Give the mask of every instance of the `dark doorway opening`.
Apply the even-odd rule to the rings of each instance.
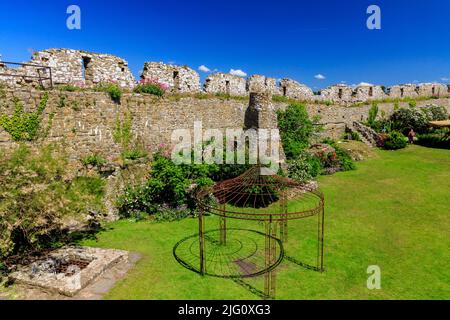
[[[339,89],[338,94],[338,98],[341,99],[342,99],[343,95],[343,89]]]
[[[174,87],[174,91],[179,91],[180,89],[180,78],[179,71],[174,71],[173,73]]]
[[[230,95],[230,91],[231,93],[230,88],[230,81],[228,80],[226,80],[226,94],[229,95]]]
[[[88,86],[93,85],[93,77],[92,64],[91,66],[92,59],[89,57],[82,57],[82,65],[83,67],[82,72],[82,76],[86,85]]]
[[[287,87],[285,86],[282,87],[283,91],[283,96],[286,97],[287,95]]]

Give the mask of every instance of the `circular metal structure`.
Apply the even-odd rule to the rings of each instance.
[[[260,221],[280,221],[301,219],[319,214],[323,211],[324,203],[324,197],[322,193],[318,191],[312,191],[305,189],[305,184],[299,183],[293,180],[273,174],[268,168],[256,166],[236,178],[218,183],[210,187],[204,188],[198,193],[197,198],[199,207],[204,211],[218,216],[233,219]],[[285,202],[289,200],[289,206]]]
[[[226,245],[222,245],[218,239],[220,238],[220,230],[213,230],[205,232],[205,270],[204,275],[223,278],[249,278],[259,276],[274,269],[282,262],[284,255],[284,251],[282,243],[279,239],[273,238],[277,247],[276,254],[276,258],[270,265],[266,265],[265,256],[265,234],[254,230],[240,229],[233,228],[227,230],[227,241]],[[174,257],[181,265],[188,269],[197,273],[201,273],[199,268],[200,250],[198,243],[199,234],[195,234],[180,241],[176,244],[173,250]]]
[[[276,268],[282,261],[285,256],[284,244],[288,242],[288,221],[316,216],[318,220],[317,225],[317,261],[315,266],[305,264],[293,257],[286,256],[287,260],[316,271],[323,271],[324,208],[324,197],[322,193],[311,189],[306,185],[276,174],[268,168],[257,165],[236,178],[217,183],[212,186],[202,188],[197,194],[196,200],[199,209],[198,224],[199,233],[186,238],[177,243],[173,251],[175,257],[180,264],[189,269],[200,274],[236,280],[264,275],[264,291],[260,291],[265,298],[271,299],[275,298],[276,278]],[[256,221],[264,225],[264,233],[252,230],[227,228],[228,220],[239,220]],[[211,214],[219,217],[219,230],[205,231],[205,214]]]

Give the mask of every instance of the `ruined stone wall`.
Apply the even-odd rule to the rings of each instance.
[[[355,88],[353,94],[353,100],[356,102],[363,102],[373,100],[380,100],[384,99],[388,97],[381,86],[364,85],[360,85]]]
[[[420,96],[430,97],[431,96],[444,96],[448,94],[448,87],[442,84],[436,83],[424,83],[426,84],[421,84],[417,86],[417,94]]]
[[[293,80],[285,78],[280,81],[280,89],[281,95],[292,99],[305,100],[313,100],[314,98],[314,94],[312,90],[308,87]]]
[[[273,95],[279,95],[280,93],[280,89],[277,84],[277,80],[275,78],[271,78],[260,75],[251,75],[247,80],[247,89],[245,89],[249,92],[268,92],[272,94]]]
[[[44,112],[43,126],[47,126],[50,114],[55,114],[45,142],[66,142],[66,149],[71,159],[77,160],[84,156],[97,153],[111,161],[117,159],[121,152],[121,147],[113,138],[118,122],[123,120],[128,112],[132,117],[132,128],[134,145],[141,144],[152,153],[161,144],[171,145],[171,133],[176,129],[193,129],[194,121],[203,121],[203,129],[217,129],[224,130],[228,128],[239,129],[245,126],[246,113],[249,105],[248,101],[229,99],[199,99],[188,97],[177,99],[165,98],[161,99],[149,95],[131,94],[123,94],[120,104],[116,103],[105,93],[85,91],[77,92],[62,92],[55,90],[49,92],[49,100]],[[306,107],[310,116],[320,116],[320,123],[325,124],[325,135],[340,139],[345,130],[345,126],[353,123],[367,120],[370,104],[358,107],[347,107],[310,104]],[[0,113],[12,114],[14,110],[13,97],[17,97],[24,102],[26,111],[35,110],[44,92],[40,90],[27,90],[6,90],[6,97],[0,97]],[[276,127],[276,110],[285,108],[287,103],[266,103],[264,98],[260,104],[269,106],[260,114],[262,125],[271,128]],[[18,145],[4,129],[0,128],[0,151],[13,149]],[[419,108],[432,104],[443,106],[450,112],[450,97],[416,102]],[[387,116],[394,112],[394,103],[380,103],[378,109]],[[408,103],[400,103],[400,107],[408,107]],[[258,100],[253,105],[258,106]]]
[[[217,73],[210,75],[206,78],[204,86],[204,91],[207,93],[218,93],[227,94],[233,96],[243,96],[247,95],[246,82],[244,78],[237,76],[229,74],[223,73]]]
[[[131,88],[135,86],[135,81],[126,61],[113,55],[92,53],[78,50],[66,49],[49,49],[43,51],[35,52],[30,62],[26,62],[28,63],[42,66],[51,67],[53,84],[69,84],[90,87],[103,82],[113,82],[122,87]],[[34,77],[38,76],[38,70],[41,70],[41,75],[47,77],[51,76],[48,69],[41,69],[28,66],[15,69],[9,69],[9,72]],[[29,78],[23,78],[23,81],[18,78],[7,77],[5,81],[8,85],[21,86],[29,83],[33,84],[37,81]]]
[[[193,129],[194,121],[203,121],[203,128],[224,129],[229,128],[238,129],[244,127],[245,112],[249,102],[242,101],[219,99],[198,99],[187,97],[179,99],[160,99],[149,95],[127,94],[122,95],[120,104],[114,103],[107,93],[85,91],[77,92],[61,92],[54,90],[49,92],[49,97],[42,124],[47,127],[49,114],[55,113],[46,142],[66,142],[66,151],[72,160],[97,153],[110,161],[117,160],[121,152],[121,147],[113,138],[118,121],[123,121],[128,113],[132,115],[132,128],[134,145],[142,145],[152,153],[162,144],[171,146],[171,136],[173,129]],[[35,110],[44,92],[39,90],[17,90],[7,92],[7,99],[0,99],[0,113],[12,114],[14,107],[11,102],[14,95],[24,101],[26,110]],[[4,129],[0,127],[0,150],[10,150],[18,146]],[[7,105],[3,103],[9,101]]]
[[[145,62],[141,78],[141,79],[160,82],[168,85],[171,92],[190,93],[200,92],[200,78],[198,73],[186,66],[180,66],[165,64],[161,62]]]
[[[320,95],[324,101],[325,100],[335,102],[339,102],[348,103],[353,101],[353,89],[346,85],[341,84],[337,85],[334,85],[320,91]]]
[[[407,84],[405,85],[396,85],[389,88],[389,97],[394,98],[402,98],[409,97],[413,98],[418,96],[416,88],[417,88],[417,86],[412,84]]]

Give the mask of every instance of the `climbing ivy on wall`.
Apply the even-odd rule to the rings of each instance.
[[[132,137],[132,125],[133,119],[131,113],[132,112],[126,112],[122,121],[121,120],[119,116],[117,116],[116,121],[116,126],[114,131],[113,134],[114,141],[122,146],[123,149],[127,149],[131,141]]]
[[[32,141],[37,139],[40,131],[43,113],[48,101],[48,94],[46,91],[40,101],[37,110],[33,112],[25,112],[23,104],[18,98],[14,98],[14,112],[11,116],[1,113],[0,116],[0,126],[4,128],[12,137],[16,141]]]

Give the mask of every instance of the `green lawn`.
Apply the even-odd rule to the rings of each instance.
[[[320,178],[320,185],[326,196],[325,273],[322,274],[304,269],[287,261],[280,266],[277,278],[277,299],[450,299],[450,151],[413,146],[397,152],[377,151],[377,158],[358,163],[358,170]],[[259,299],[255,295],[230,280],[200,276],[180,266],[173,257],[172,250],[176,242],[198,231],[196,219],[188,219],[178,222],[164,223],[120,221],[110,224],[105,231],[99,234],[98,241],[84,241],[86,245],[129,250],[142,253],[143,257],[124,279],[115,286],[105,298],[112,299]],[[315,220],[306,220],[290,224],[290,247],[307,256],[309,244],[302,245],[300,240],[310,234]],[[381,269],[381,290],[368,290],[366,286],[367,275],[366,270],[369,265],[378,265]],[[215,228],[217,222],[215,217],[207,217],[207,228]],[[263,228],[254,223],[253,228]]]

